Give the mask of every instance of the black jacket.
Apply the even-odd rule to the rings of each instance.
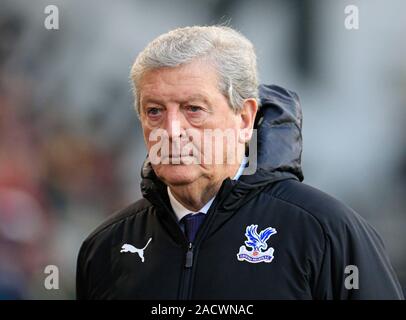
[[[148,161],[143,165],[141,186],[144,198],[115,214],[90,235],[84,242],[79,253],[77,269],[77,298],[82,299],[400,299],[404,297],[379,235],[367,222],[349,207],[328,195],[301,182],[303,178],[301,167],[301,128],[302,116],[298,98],[295,93],[276,86],[260,86],[261,106],[254,125],[258,130],[257,169],[255,175],[242,175],[238,181],[225,179],[197,235],[193,247],[189,249],[187,241],[178,224],[168,198],[166,187],[155,175]],[[359,282],[355,279],[358,270]]]

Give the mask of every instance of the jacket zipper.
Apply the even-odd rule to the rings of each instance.
[[[190,242],[188,246],[187,252],[186,253],[186,257],[185,268],[190,269],[192,267],[193,263],[193,252],[194,246],[193,248],[193,243]]]
[[[185,256],[185,263],[183,269],[181,290],[179,298],[182,300],[190,300],[192,295],[192,288],[191,290],[192,282],[192,275],[194,268],[194,261],[196,258],[196,251],[199,247],[200,243],[207,233],[208,231],[208,225],[211,219],[215,214],[218,205],[218,201],[210,208],[207,214],[211,214],[206,219],[206,220],[202,225],[202,227],[205,227],[205,230],[201,230],[200,235],[195,239],[198,240],[194,244],[190,242],[187,244],[187,248]],[[224,186],[223,184],[218,193],[219,197],[221,194]],[[201,232],[204,231],[204,234]]]
[[[182,290],[180,296],[180,300],[190,300],[192,295],[192,276],[195,265],[195,261],[197,256],[198,250],[197,250],[202,240],[205,236],[207,232],[207,227],[206,230],[200,230],[205,232],[195,239],[199,240],[194,243],[190,242],[187,245],[187,249],[185,255],[185,261],[183,269],[182,284]],[[211,215],[212,217],[214,214],[214,210],[217,208],[213,208]],[[209,216],[205,222],[209,223]],[[207,215],[212,210],[211,207]]]
[[[188,293],[190,285],[191,279],[191,274],[193,265],[194,255],[194,245],[190,242],[188,243],[185,235],[178,226],[178,231],[181,233],[187,244],[187,248],[185,256],[185,263],[182,267],[181,279],[180,290],[178,296],[179,300],[184,300],[188,299]],[[161,200],[161,204],[163,208],[176,224],[178,224],[175,218],[172,214],[171,209]]]
[[[179,298],[182,300],[186,300],[188,299],[190,287],[192,271],[194,255],[194,246],[192,242],[188,243],[188,244],[185,256],[185,262],[183,268],[182,277],[182,281],[181,290]]]

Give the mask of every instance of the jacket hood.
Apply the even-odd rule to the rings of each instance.
[[[257,138],[256,152],[249,156],[254,159],[256,155],[257,168],[254,175],[243,175],[242,181],[252,184],[258,184],[283,177],[293,177],[303,182],[303,174],[301,166],[302,142],[302,112],[300,103],[297,94],[291,91],[275,85],[260,85],[259,89],[260,105],[256,118],[254,126],[256,130]],[[252,145],[249,150],[253,150]]]
[[[249,153],[249,165],[257,163],[255,173],[247,175],[248,167],[243,173],[239,180],[235,181],[228,178],[223,183],[222,189],[227,189],[227,201],[223,201],[223,206],[229,209],[236,208],[249,193],[253,195],[263,187],[273,182],[288,179],[304,180],[301,166],[302,138],[301,130],[302,126],[302,113],[299,99],[296,93],[275,85],[259,85],[260,106],[256,116],[254,127],[257,135],[257,141],[256,152]],[[166,193],[166,187],[162,181],[157,178],[147,157],[143,165],[141,173],[142,180],[141,187],[143,196],[151,201],[157,193]],[[249,150],[256,149],[251,144]]]

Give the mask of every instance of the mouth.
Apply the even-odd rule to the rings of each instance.
[[[171,155],[166,156],[169,158],[174,158],[185,157],[194,156],[191,154],[175,154]]]
[[[162,158],[175,158],[190,157],[194,157],[193,152],[191,149],[190,152],[186,153],[188,152],[178,153],[174,153],[167,155],[162,155]]]
[[[191,154],[170,154],[172,155],[163,156],[161,160],[162,164],[184,165],[193,164],[196,159],[197,161],[196,157]]]

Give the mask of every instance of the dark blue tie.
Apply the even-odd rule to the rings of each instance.
[[[185,216],[181,219],[181,222],[183,222],[185,227],[185,233],[187,238],[189,242],[193,243],[195,239],[195,237],[199,229],[199,228],[204,220],[206,215],[202,213],[198,212],[200,213],[193,214],[189,214]]]

